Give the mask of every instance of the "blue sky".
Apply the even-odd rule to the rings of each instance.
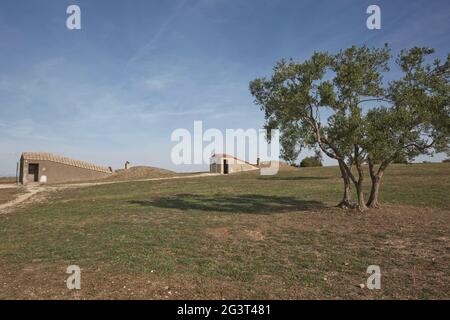
[[[441,58],[450,53],[450,1],[353,1],[221,0],[126,1],[0,0],[0,175],[14,174],[16,162],[22,151],[47,151],[118,168],[128,159],[133,164],[153,165],[178,170],[198,170],[198,167],[175,167],[170,160],[170,151],[175,143],[170,141],[170,135],[175,128],[193,129],[193,120],[203,120],[204,128],[260,128],[264,122],[263,115],[248,92],[248,82],[256,77],[269,75],[275,62],[284,56],[301,60],[309,57],[315,50],[333,52],[354,44],[380,46],[388,42],[394,51],[418,45],[434,47]],[[367,30],[366,25],[366,9],[371,3],[381,6],[382,30]],[[81,7],[81,30],[67,30],[66,25],[66,7],[75,3]]]

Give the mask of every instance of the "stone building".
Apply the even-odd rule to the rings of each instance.
[[[210,173],[214,173],[227,174],[246,171],[259,170],[259,166],[256,164],[252,164],[250,163],[227,154],[214,154],[210,160]]]
[[[112,174],[112,169],[110,168],[98,166],[93,164],[64,157],[48,153],[36,152],[24,152],[20,159],[19,180],[22,184],[35,183],[57,183],[81,181],[93,180],[106,177]]]

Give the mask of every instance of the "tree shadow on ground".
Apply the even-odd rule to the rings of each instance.
[[[230,196],[224,195],[207,195],[185,194],[176,194],[172,196],[158,198],[147,200],[132,200],[128,203],[135,204],[143,206],[174,209],[185,210],[195,210],[215,212],[238,213],[263,214],[269,214],[285,212],[316,210],[326,207],[322,202],[312,200],[300,200],[293,197],[268,196],[251,194],[249,195]]]
[[[321,177],[315,176],[309,177],[289,176],[280,176],[275,175],[271,176],[261,176],[257,178],[260,180],[275,180],[292,181],[296,181],[301,180],[299,181],[318,180],[326,180],[332,178],[330,177]]]

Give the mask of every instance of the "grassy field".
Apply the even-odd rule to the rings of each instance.
[[[62,298],[81,299],[98,298],[195,299],[199,298],[310,299],[325,298],[450,298],[450,214],[450,164],[433,164],[394,165],[386,173],[381,197],[383,208],[362,213],[332,207],[340,200],[342,188],[337,168],[333,167],[286,170],[276,176],[264,177],[255,173],[161,181],[133,182],[65,190],[49,194],[46,198],[0,217],[0,298]],[[72,263],[82,268],[82,290],[72,292],[65,287],[66,269]],[[368,265],[379,265],[382,273],[382,290],[369,290],[358,285],[366,283]]]

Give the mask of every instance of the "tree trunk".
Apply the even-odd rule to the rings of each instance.
[[[361,165],[361,163],[356,162],[356,166],[358,173],[358,178],[357,180],[351,171],[351,167],[349,167],[346,163],[342,162],[342,164],[340,161],[340,168],[345,170],[346,175],[349,179],[349,181],[353,182],[354,185],[357,191],[358,201],[358,202],[357,206],[353,205],[352,208],[358,207],[359,210],[362,211],[366,210],[367,208],[366,204],[364,200],[363,186],[364,174],[363,169]],[[344,194],[345,197],[346,193],[349,197],[350,193],[349,191],[350,185],[349,186],[348,184],[348,188]]]
[[[367,205],[370,208],[378,208],[381,206],[379,202],[379,196],[381,183],[384,172],[389,162],[385,160],[381,163],[379,168],[377,172],[375,174],[375,171],[373,161],[369,160],[369,170],[372,182],[370,195],[368,200]]]
[[[364,196],[362,181],[356,185],[357,190],[358,202],[358,209],[361,211],[365,211],[367,208]]]
[[[372,178],[371,192],[370,193],[369,199],[367,203],[367,206],[370,208],[379,208],[380,206],[379,199],[378,201],[379,195],[379,191],[381,183],[381,178],[380,178],[376,176]]]
[[[351,182],[348,174],[343,165],[342,161],[340,159],[339,162],[339,166],[341,171],[341,175],[343,179],[344,185],[344,192],[343,197],[341,201],[337,206],[341,208],[354,208],[355,206],[351,199]]]
[[[356,146],[355,147],[355,151],[356,167],[358,174],[358,180],[354,182],[355,186],[357,190],[358,204],[358,208],[361,212],[367,209],[366,203],[364,199],[363,185],[364,177],[364,173],[361,162],[358,158],[358,152]]]

